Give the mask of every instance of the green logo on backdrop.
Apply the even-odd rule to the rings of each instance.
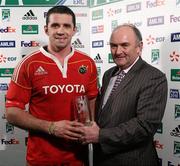
[[[60,5],[77,6],[87,6],[88,2],[88,0],[0,0],[0,6],[21,6],[19,7],[26,6],[54,6]]]
[[[160,134],[164,133],[163,132],[163,123],[161,121],[161,123],[158,127],[156,132]]]
[[[90,0],[90,7],[99,6],[99,5],[103,5],[115,2],[118,2],[120,0]]]
[[[0,77],[11,77],[13,73],[14,69],[15,68],[0,68]]]
[[[92,11],[92,20],[96,20],[103,19],[103,9],[98,10]]]
[[[108,55],[108,62],[110,63],[114,63],[112,56],[112,54],[110,52]]]
[[[171,81],[180,81],[180,69],[171,69]]]
[[[151,58],[151,63],[156,63],[157,64],[159,60],[160,55],[159,54],[159,49],[152,49]]]
[[[60,0],[0,0],[1,4],[1,6],[35,6],[39,5],[44,6],[48,6],[57,4]]]
[[[118,25],[118,21],[116,20],[112,20],[111,25],[112,32]]]
[[[2,9],[2,20],[5,21],[10,21],[10,9]]]
[[[171,69],[171,81],[180,81],[180,69]]]
[[[22,34],[38,34],[38,25],[22,25]]]
[[[180,119],[180,105],[176,104],[175,107],[175,114],[174,115],[176,120],[179,119]]]
[[[180,155],[180,142],[176,141],[174,141],[174,151],[173,149],[174,155],[176,155],[178,158]]]

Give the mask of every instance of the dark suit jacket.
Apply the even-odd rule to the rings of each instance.
[[[105,72],[103,77],[103,81],[101,91],[97,99],[96,110],[96,122],[100,127],[99,144],[95,144],[94,149],[94,166],[158,166],[158,158],[155,147],[153,141],[153,137],[162,119],[164,112],[166,104],[167,98],[167,81],[165,76],[162,72],[155,68],[150,65],[144,61],[140,58],[129,71],[124,78],[120,84],[117,88],[115,93],[111,95],[108,100],[103,109],[101,109],[105,92],[112,75],[118,70],[118,67],[114,67]]]

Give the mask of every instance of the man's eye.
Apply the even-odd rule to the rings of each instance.
[[[110,44],[111,49],[112,48],[116,48],[118,46],[115,44]]]
[[[71,25],[69,24],[64,24],[64,27],[69,28],[71,28]]]
[[[51,27],[56,28],[60,27],[59,26],[58,24],[52,24]]]

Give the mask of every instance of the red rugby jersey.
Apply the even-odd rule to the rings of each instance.
[[[51,121],[68,120],[72,119],[73,112],[72,100],[75,95],[82,94],[86,94],[90,100],[96,96],[98,92],[97,85],[97,72],[95,64],[93,60],[88,56],[83,53],[76,50],[72,48],[72,52],[65,58],[63,67],[57,58],[44,50],[44,48],[40,48],[40,50],[30,55],[24,57],[20,63],[17,66],[14,71],[12,78],[6,98],[6,107],[18,107],[25,110],[25,105],[29,102],[29,112],[34,116],[40,119]],[[55,163],[59,163],[67,159],[73,160],[76,159],[75,152],[79,150],[74,143],[69,143],[64,140],[47,135],[43,133],[30,133],[29,134],[27,152],[27,161],[34,163],[48,163],[46,162]]]

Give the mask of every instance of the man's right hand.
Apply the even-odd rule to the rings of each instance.
[[[82,137],[81,130],[80,131],[79,127],[83,127],[84,126],[83,124],[76,121],[61,120],[63,121],[58,121],[53,123],[53,129],[52,134],[56,136],[57,137],[59,137],[71,140],[77,140]]]

